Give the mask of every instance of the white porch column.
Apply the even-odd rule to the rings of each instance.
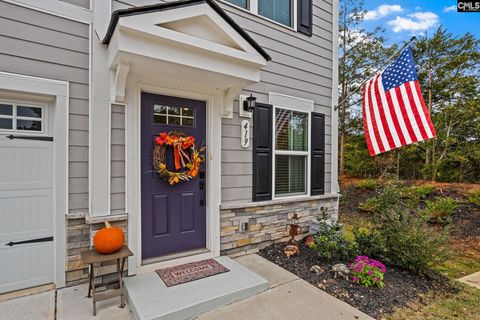
[[[105,216],[110,214],[110,124],[111,120],[110,103],[110,71],[108,67],[107,58],[107,48],[100,43],[106,32],[110,15],[111,7],[111,1],[101,0],[93,0],[94,12],[94,23],[91,38],[91,75],[90,88],[91,92],[89,120],[90,125],[89,136],[89,141],[90,145],[89,152],[89,212],[92,217]]]

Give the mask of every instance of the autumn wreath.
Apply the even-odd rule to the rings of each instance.
[[[204,145],[198,148],[195,144],[195,138],[192,136],[187,136],[183,133],[174,131],[169,133],[165,132],[160,133],[155,139],[155,147],[153,153],[153,164],[155,169],[159,174],[163,178],[171,185],[191,180],[197,176],[202,162],[205,160],[204,153],[205,149]],[[170,171],[167,167],[165,157],[167,147],[173,147],[175,171]],[[184,169],[186,170],[179,171],[179,170]]]

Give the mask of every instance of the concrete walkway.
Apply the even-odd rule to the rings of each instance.
[[[458,279],[458,281],[480,289],[480,271],[473,274],[466,276],[462,278]]]
[[[264,278],[269,282],[270,289],[247,299],[240,301],[199,316],[196,320],[259,320],[314,319],[318,320],[373,319],[360,311],[302,280],[293,274],[257,255],[249,255],[234,259]],[[73,287],[57,290],[55,299],[55,291],[51,291],[21,298],[0,302],[0,320],[55,320],[82,320],[86,319],[99,320],[130,320],[134,318],[127,305],[124,309],[119,308],[119,297],[97,303],[97,317],[92,317],[92,301],[86,297],[87,291],[87,285],[81,285]]]
[[[373,319],[360,311],[302,280],[293,274],[257,255],[247,255],[236,260],[269,281],[270,289],[257,295],[244,300],[213,311],[198,317],[197,320],[217,320],[224,319],[235,320],[312,319],[320,320]]]

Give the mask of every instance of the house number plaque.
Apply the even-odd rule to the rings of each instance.
[[[248,148],[250,143],[250,130],[249,121],[247,120],[243,120],[241,123],[241,137],[240,135],[241,141],[241,147],[244,148]]]

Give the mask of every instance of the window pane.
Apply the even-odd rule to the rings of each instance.
[[[169,116],[168,119],[168,124],[171,125],[180,125],[180,117]]]
[[[10,119],[0,118],[0,129],[12,129],[12,121],[14,120]]]
[[[165,115],[156,114],[154,114],[154,123],[165,124],[167,123],[166,117],[167,118]]]
[[[300,194],[306,194],[306,181],[305,177],[306,167],[306,156],[275,155],[275,195]]]
[[[229,2],[240,7],[247,9],[247,0],[227,0],[227,2]]]
[[[193,118],[182,118],[182,125],[185,126],[193,126]]]
[[[0,115],[13,115],[13,107],[12,105],[0,104]]]
[[[182,116],[194,117],[193,116],[193,109],[191,108],[183,107],[181,108],[182,110]]]
[[[22,130],[37,131],[41,131],[42,129],[41,121],[25,120],[23,120],[17,119],[17,130]]]
[[[175,107],[169,106],[168,109],[168,114],[171,115],[180,115],[180,109],[179,107]]]
[[[154,105],[154,114],[166,114],[167,112],[167,106],[161,105]]]
[[[279,150],[302,151],[308,151],[308,114],[282,109],[276,109],[276,149]]]
[[[42,118],[42,109],[37,107],[31,107],[21,106],[17,106],[17,116],[22,117],[41,118]]]
[[[291,0],[258,0],[258,13],[263,16],[288,26],[292,26],[292,22],[291,13],[292,9]]]

